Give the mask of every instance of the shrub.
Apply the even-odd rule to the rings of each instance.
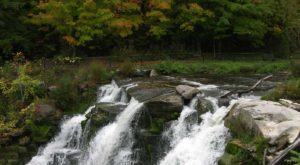
[[[77,91],[77,89],[71,76],[65,76],[67,75],[63,76],[57,81],[57,88],[53,93],[53,99],[56,100],[56,105],[59,109],[64,110],[68,110],[72,109],[72,106],[77,103],[78,100],[79,102],[79,97]]]
[[[126,60],[122,63],[121,63],[119,67],[120,71],[120,72],[122,75],[123,76],[127,77],[132,75],[134,73],[135,69],[134,65],[130,60]]]
[[[300,63],[292,63],[290,69],[293,76],[294,77],[300,77]]]
[[[299,100],[300,98],[300,79],[293,79],[279,85],[265,94],[262,98],[262,99],[267,100],[277,101],[282,98],[290,99],[295,100]]]
[[[78,72],[78,77],[79,81],[83,82],[86,81],[96,83],[101,83],[102,81],[110,79],[110,75],[106,70],[104,66],[100,63],[99,63],[94,62],[90,64],[85,66],[81,67]]]
[[[25,72],[27,65],[23,65],[25,66],[20,66],[19,70],[19,74],[17,78],[10,83],[12,84],[7,85],[6,90],[5,89],[2,82],[2,89],[4,94],[9,97],[13,99],[11,100],[17,100],[21,99],[23,101],[21,102],[28,101],[28,102],[31,101],[36,97],[42,96],[45,91],[46,90],[42,87],[42,83],[40,80],[36,79],[34,79],[25,74]]]

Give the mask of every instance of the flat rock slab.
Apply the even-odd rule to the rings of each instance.
[[[100,102],[102,103],[98,103],[95,105],[95,109],[93,111],[97,110],[98,111],[102,111],[107,112],[111,114],[118,114],[124,110],[127,106],[126,104],[120,104],[105,102]]]

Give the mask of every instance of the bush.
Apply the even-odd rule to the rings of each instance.
[[[121,63],[119,67],[120,71],[120,72],[122,75],[123,76],[127,77],[133,75],[133,74],[135,70],[134,64],[129,60],[126,60],[122,63]]]
[[[300,63],[292,63],[290,69],[293,77],[300,77]]]
[[[53,93],[53,99],[56,100],[56,105],[59,109],[64,110],[71,110],[74,105],[79,101],[79,97],[77,91],[77,89],[71,76],[65,76],[67,75],[63,76],[57,81],[57,88]]]
[[[96,83],[101,83],[102,81],[107,80],[111,78],[110,74],[107,72],[105,67],[100,63],[98,63],[94,62],[86,66],[81,67],[78,72],[78,78],[80,82],[92,82],[98,84]]]
[[[282,98],[294,100],[299,100],[300,98],[300,79],[293,79],[279,85],[265,94],[262,98],[262,99],[267,100],[277,101]]]
[[[42,83],[40,80],[31,78],[31,77],[25,74],[25,72],[27,65],[25,65],[19,67],[19,72],[18,77],[9,84],[4,87],[3,82],[1,83],[3,94],[9,97],[13,100],[22,100],[22,102],[30,102],[36,97],[42,96],[45,91],[46,90],[42,87]]]

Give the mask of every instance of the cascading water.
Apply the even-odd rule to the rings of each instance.
[[[133,138],[132,131],[130,125],[133,120],[135,115],[142,106],[143,104],[138,102],[133,97],[125,110],[117,117],[116,121],[104,127],[98,131],[94,139],[90,143],[87,154],[83,160],[82,160],[81,164],[86,165],[97,165],[99,164],[104,165],[108,165],[131,164],[131,154],[132,154],[131,150],[133,143]]]
[[[213,113],[209,112],[206,113],[201,116],[202,120],[201,124],[194,122],[191,126],[191,128],[188,132],[184,131],[175,136],[175,145],[171,142],[171,149],[164,158],[160,161],[159,165],[174,165],[172,164],[181,165],[216,165],[219,157],[221,157],[224,152],[226,144],[226,140],[229,136],[228,130],[223,123],[223,119],[227,113],[230,108],[223,107],[215,109]],[[182,118],[191,110],[189,108],[185,108],[182,112],[177,124],[173,125],[170,129],[175,130],[186,130],[186,120],[179,120]],[[214,101],[211,102],[214,103]]]
[[[94,109],[94,105],[88,108],[88,109],[84,114],[75,116],[69,119],[65,120],[62,124],[60,128],[60,133],[49,143],[42,149],[38,153],[36,157],[35,155],[27,165],[62,165],[70,163],[67,157],[76,153],[80,152],[80,145],[82,132],[81,123],[82,121],[86,120],[86,119],[85,115],[90,112],[93,107]]]
[[[224,126],[223,119],[226,115],[233,104],[228,107],[218,107],[218,102],[215,96],[222,92],[214,85],[204,85],[200,83],[186,80],[180,82],[195,86],[202,91],[202,94],[195,97],[189,104],[184,106],[178,119],[170,123],[166,130],[155,138],[162,146],[151,146],[156,147],[153,151],[157,151],[157,155],[145,159],[152,161],[147,163],[143,162],[144,154],[148,153],[148,144],[137,143],[139,138],[143,137],[147,137],[144,128],[136,125],[145,118],[140,117],[143,113],[142,108],[144,104],[139,102],[133,98],[129,101],[126,91],[137,84],[130,84],[119,87],[113,80],[111,84],[100,86],[97,102],[102,102],[116,104],[123,104],[127,107],[116,117],[114,121],[99,129],[89,142],[89,134],[91,119],[87,121],[84,130],[81,126],[82,121],[86,120],[86,115],[96,106],[92,106],[83,114],[74,116],[62,122],[60,131],[56,137],[43,148],[41,148],[37,155],[32,158],[28,165],[111,165],[135,165],[139,164],[176,165],[216,165],[219,158],[223,155],[225,148],[227,139],[230,135],[228,129]],[[199,103],[199,97],[205,99],[211,103],[211,110],[199,117],[196,109]],[[140,156],[138,152],[144,152]]]
[[[233,103],[227,108],[225,107],[218,107],[217,99],[212,97],[206,97],[205,99],[211,102],[213,108],[213,112],[209,111],[201,116],[202,121],[199,125],[198,119],[197,112],[195,108],[198,99],[196,95],[189,105],[184,107],[178,120],[173,122],[169,128],[165,131],[163,135],[169,140],[169,150],[163,158],[159,161],[158,165],[214,165],[218,164],[218,159],[223,155],[225,148],[227,139],[230,135],[227,128],[223,125],[223,119],[226,115],[230,108]],[[186,80],[182,80],[182,82],[192,85],[198,86],[198,89],[205,90],[213,90],[218,87],[214,85],[204,85],[200,83]]]
[[[66,120],[62,123],[60,127],[60,131],[56,137],[43,148],[40,148],[38,154],[31,159],[31,161],[26,165],[62,165],[71,164],[69,157],[76,154],[78,160],[78,154],[80,155],[83,148],[86,140],[85,136],[82,136],[82,131],[81,122],[87,119],[86,118],[85,115],[89,113],[95,106],[91,106],[84,114],[74,116]],[[118,87],[114,81],[111,82],[113,83],[100,87],[100,92],[98,96],[98,102],[122,102],[120,101],[126,102],[127,99],[126,96],[122,96],[122,90]],[[130,83],[129,87],[133,85]]]

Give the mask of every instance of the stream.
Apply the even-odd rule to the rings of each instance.
[[[92,105],[84,113],[70,117],[61,122],[60,130],[54,138],[49,143],[44,146],[40,147],[38,153],[26,165],[142,165],[146,164],[161,165],[217,165],[220,158],[223,154],[230,134],[229,130],[224,125],[224,118],[233,104],[238,98],[231,100],[229,106],[219,106],[217,97],[226,92],[231,86],[225,83],[221,86],[217,83],[217,85],[211,84],[203,84],[196,80],[191,81],[184,78],[177,78],[176,82],[194,86],[202,92],[184,105],[177,119],[169,121],[165,125],[163,130],[159,135],[155,136],[157,143],[151,143],[143,145],[139,145],[138,133],[143,131],[140,125],[145,107],[144,102],[139,101],[133,97],[128,97],[127,91],[139,85],[138,81],[125,84],[119,85],[114,81],[110,84],[99,86],[97,103],[110,103],[125,106],[125,109],[114,117],[114,119],[98,129],[92,137],[87,136],[90,130],[91,124],[90,120],[87,116],[96,105]],[[210,103],[210,108],[207,112],[199,115],[196,109],[200,98],[204,99]],[[260,92],[244,95],[243,98],[252,99],[259,99]],[[142,153],[150,153],[149,149],[145,147],[151,145],[152,151],[156,151],[155,155],[145,159]],[[166,77],[163,79],[174,79],[171,77]],[[245,86],[241,85],[238,87],[242,88]],[[81,124],[85,121],[85,125]]]

